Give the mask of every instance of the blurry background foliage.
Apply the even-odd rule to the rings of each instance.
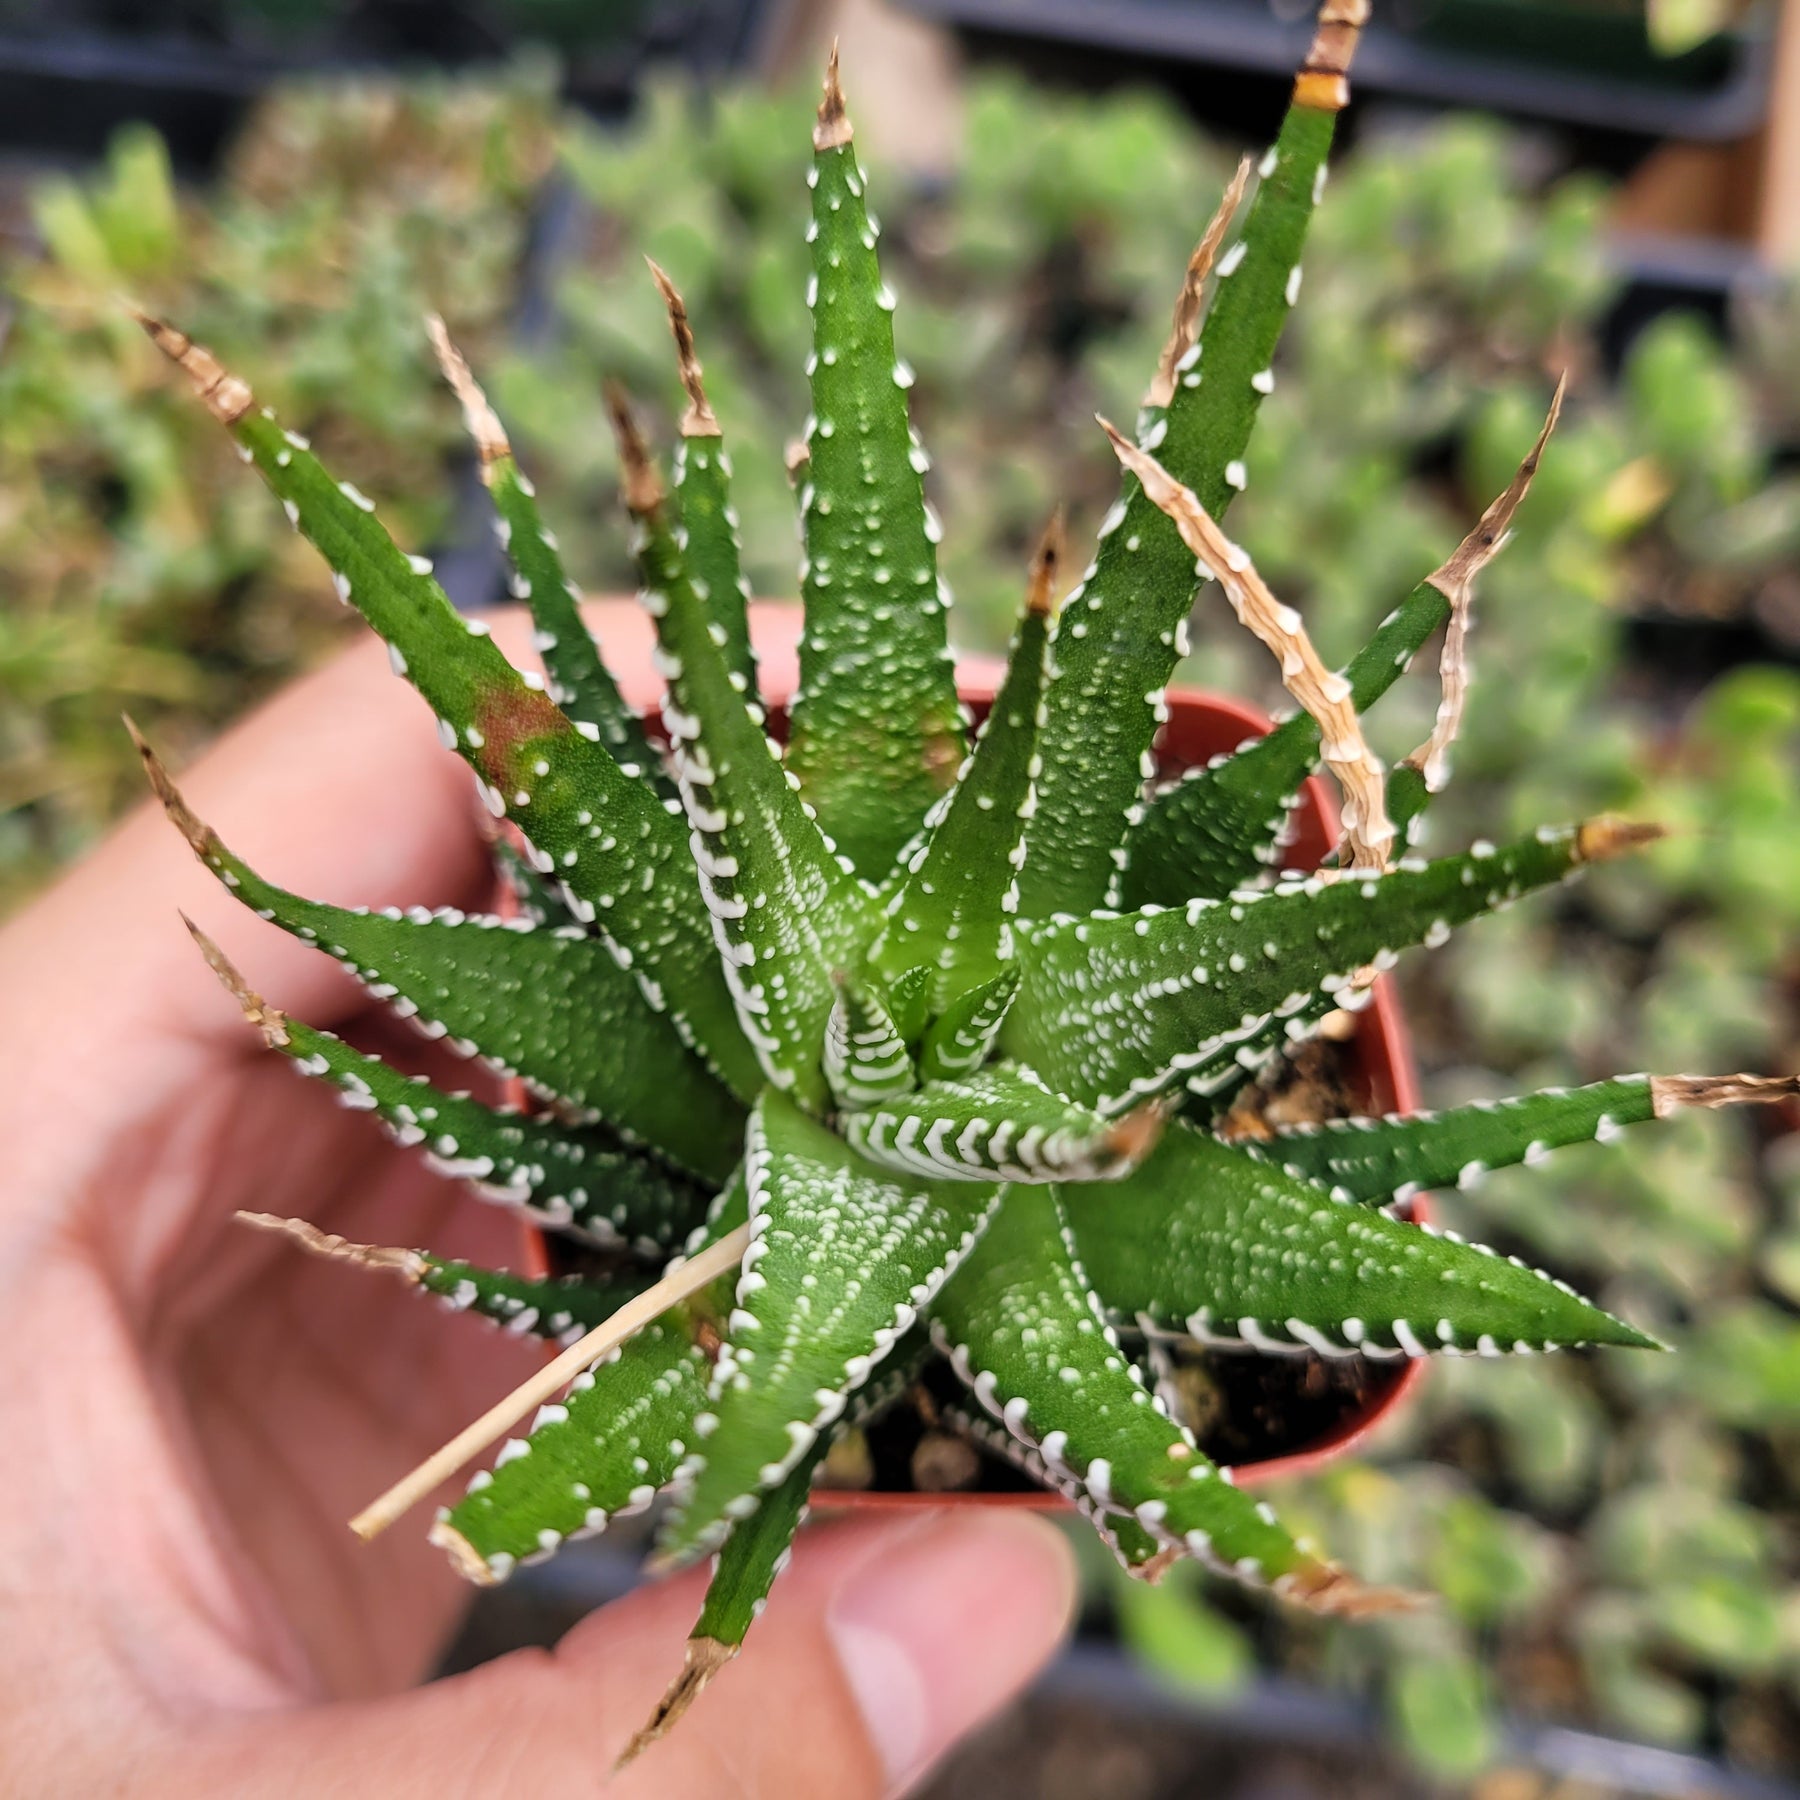
[[[129,706],[183,753],[336,636],[344,620],[311,551],[293,536],[211,419],[176,386],[120,303],[124,296],[169,315],[236,365],[344,471],[384,497],[384,515],[411,544],[432,538],[445,524],[445,460],[457,444],[457,425],[440,402],[419,316],[435,305],[477,352],[490,352],[509,308],[533,195],[554,155],[552,71],[524,68],[504,83],[292,87],[262,107],[207,195],[177,192],[160,139],[145,130],[119,133],[104,168],[89,178],[45,178],[26,197],[31,231],[5,249],[5,334],[0,379],[0,911],[89,838],[140,786],[120,742],[119,711]]]
[[[1543,184],[1518,139],[1457,119],[1360,148],[1334,171],[1233,524],[1330,654],[1342,656],[1457,539],[1530,442],[1557,369],[1571,369],[1572,398],[1512,546],[1481,581],[1475,694],[1434,838],[1447,845],[1611,806],[1661,816],[1680,828],[1669,844],[1560,898],[1487,923],[1406,977],[1430,1097],[1445,1102],[1625,1067],[1793,1069],[1800,1054],[1800,674],[1774,660],[1704,675],[1759,640],[1772,655],[1800,645],[1800,485],[1781,469],[1800,439],[1800,301],[1776,288],[1740,324],[1735,355],[1686,317],[1657,321],[1610,376],[1595,337],[1616,289],[1601,252],[1603,192],[1581,178]],[[664,317],[639,256],[653,254],[684,287],[736,468],[749,571],[761,593],[790,594],[797,551],[784,451],[804,415],[806,97],[652,90],[625,137],[563,120],[563,170],[587,205],[552,295],[559,328],[548,347],[509,347],[500,333],[534,182],[552,155],[546,85],[526,74],[499,88],[315,91],[277,98],[207,201],[175,199],[152,141],[122,140],[105,175],[36,196],[44,258],[13,257],[11,336],[0,364],[0,875],[18,891],[133,792],[113,718],[125,700],[182,750],[335,632],[328,584],[200,412],[160,376],[110,300],[123,287],[166,307],[246,368],[419,543],[444,529],[456,426],[424,363],[418,313],[441,307],[489,379],[577,571],[596,588],[632,584],[598,382],[615,373],[674,418]],[[1680,1356],[1441,1366],[1371,1461],[1342,1466],[1285,1501],[1368,1575],[1441,1592],[1437,1610],[1378,1628],[1334,1628],[1241,1602],[1182,1571],[1156,1591],[1094,1575],[1093,1604],[1169,1680],[1221,1689],[1268,1665],[1378,1694],[1413,1755],[1448,1776],[1488,1760],[1501,1706],[1787,1769],[1800,1764],[1800,1146],[1767,1119],[1693,1119],[1441,1199],[1440,1216],[1582,1280],[1680,1346]],[[1187,253],[1231,160],[1153,96],[1068,100],[985,75],[971,84],[963,167],[934,190],[874,175],[887,260],[965,646],[1003,642],[1029,544],[1055,500],[1090,534],[1117,482],[1092,412],[1132,417]],[[1187,679],[1273,699],[1269,666],[1206,594]],[[1376,735],[1390,754],[1424,737],[1437,694],[1423,671],[1382,703]]]

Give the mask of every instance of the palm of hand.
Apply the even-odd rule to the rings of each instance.
[[[296,1257],[232,1223],[236,1207],[313,1216],[330,1228],[400,1243],[431,1242],[490,1263],[517,1260],[517,1223],[479,1207],[265,1054],[186,954],[172,907],[196,894],[182,847],[142,817],[26,919],[0,962],[4,992],[45,995],[0,1063],[0,1107],[26,1176],[0,1257],[10,1296],[0,1328],[34,1378],[5,1404],[25,1410],[8,1435],[60,1446],[48,1472],[62,1496],[33,1555],[86,1562],[107,1541],[87,1619],[60,1618],[55,1631],[93,1630],[109,1659],[135,1660],[117,1622],[154,1620],[159,1690],[302,1695],[390,1690],[420,1678],[464,1592],[416,1532],[369,1549],[344,1527],[359,1504],[523,1374],[531,1352],[400,1298],[383,1283]],[[399,852],[374,887],[420,878],[432,899],[478,903],[479,857],[455,770],[398,771],[415,820],[381,819]],[[263,932],[250,941],[324,1023],[420,1057],[369,1011],[351,982]],[[331,887],[335,863],[368,880],[326,817],[275,805],[261,833],[299,851],[299,878]],[[259,749],[277,743],[285,700],[241,736],[257,781],[282,769],[253,768]],[[338,711],[356,708],[360,679]]]
[[[687,1580],[635,1595],[574,1628],[548,1660],[526,1653],[404,1696],[438,1653],[468,1592],[416,1529],[364,1546],[344,1521],[527,1372],[535,1349],[399,1293],[381,1278],[308,1259],[231,1221],[236,1208],[310,1217],[329,1231],[501,1265],[518,1262],[517,1222],[477,1204],[267,1053],[203,970],[174,914],[193,908],[272,996],[300,1016],[464,1086],[471,1070],[437,1066],[317,952],[227,908],[174,834],[146,808],[0,937],[0,1368],[0,1439],[13,1451],[0,1497],[0,1788],[10,1795],[444,1794],[593,1789],[676,1667],[699,1597]],[[622,1786],[662,1795],[870,1796],[894,1791],[1026,1680],[1061,1632],[1073,1597],[1066,1548],[1030,1520],[965,1519],[836,1529],[807,1544],[761,1627],[759,1652],[719,1684],[706,1719],[633,1769]],[[473,827],[468,783],[369,645],[277,699],[184,780],[192,799],[244,853],[302,891],[347,903],[483,905],[492,876]]]

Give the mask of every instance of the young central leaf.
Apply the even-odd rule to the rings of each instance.
[[[1011,918],[1018,908],[1017,877],[1024,860],[1026,823],[1035,807],[1036,743],[1055,578],[1061,557],[1061,524],[1057,519],[1046,533],[1033,562],[1026,609],[1013,642],[1006,677],[951,794],[929,815],[930,835],[888,907],[882,935],[869,957],[873,967],[890,981],[920,966],[927,969],[927,1010],[937,1016],[972,989],[992,981],[1012,954]]]
[[[911,432],[905,399],[912,373],[896,354],[891,313],[894,299],[880,278],[874,222],[864,203],[865,183],[832,61],[815,131],[809,298],[813,318],[812,403],[802,495],[804,629],[788,759],[822,825],[859,871],[873,880],[885,875],[963,759],[963,735],[946,630],[947,595],[938,575],[935,550],[938,528],[925,503],[921,481],[925,460]]]

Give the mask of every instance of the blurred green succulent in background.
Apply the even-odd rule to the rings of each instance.
[[[280,365],[280,400],[357,477],[388,491],[430,496],[397,514],[402,534],[421,542],[445,524],[443,458],[456,440],[416,327],[422,310],[439,303],[470,342],[490,341],[510,303],[532,196],[553,152],[550,72],[527,67],[483,84],[296,86],[263,105],[206,200],[178,190],[160,139],[146,129],[124,129],[93,176],[42,179],[29,197],[37,241],[7,252],[8,325],[0,366],[0,910],[80,845],[135,792],[116,722],[121,706],[157,719],[169,739],[191,745],[338,635],[340,613],[285,530],[244,492],[231,451],[157,382],[154,356],[119,304],[125,295],[197,318],[215,342]]]

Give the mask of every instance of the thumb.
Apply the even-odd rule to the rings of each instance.
[[[314,1709],[238,1724],[183,1756],[184,1793],[429,1796],[555,1792],[695,1799],[872,1800],[904,1791],[954,1744],[1017,1694],[1054,1650],[1073,1612],[1073,1559],[1060,1533],[1039,1518],[973,1506],[912,1521],[833,1525],[807,1533],[740,1660],[726,1667],[675,1729],[614,1778],[613,1763],[679,1670],[704,1583],[698,1574],[639,1591],[584,1620],[551,1651],[524,1651],[395,1699]]]

